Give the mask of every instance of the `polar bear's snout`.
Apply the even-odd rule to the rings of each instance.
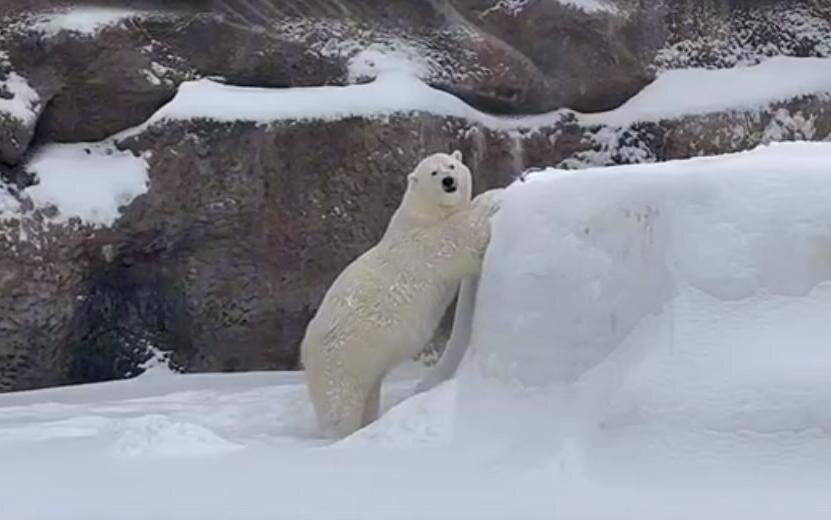
[[[455,178],[451,176],[447,176],[442,179],[442,189],[447,193],[454,193],[458,190],[458,186]]]

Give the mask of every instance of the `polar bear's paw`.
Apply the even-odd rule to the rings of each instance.
[[[477,196],[473,201],[473,207],[484,217],[489,218],[496,214],[501,207],[501,196],[504,189],[500,188],[486,191]]]

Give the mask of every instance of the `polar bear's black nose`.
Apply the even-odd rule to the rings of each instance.
[[[455,192],[457,188],[455,180],[453,177],[448,176],[442,179],[442,186],[445,192],[450,193]]]

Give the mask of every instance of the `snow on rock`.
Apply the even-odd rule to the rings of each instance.
[[[30,85],[26,79],[15,72],[12,71],[7,74],[4,80],[0,75],[0,116],[5,115],[20,121],[25,125],[33,125],[37,119],[40,102],[40,97],[37,93]]]
[[[816,114],[803,114],[800,110],[793,114],[786,109],[782,108],[775,111],[770,122],[765,128],[762,140],[765,144],[784,140],[788,136],[795,136],[797,140],[811,140],[815,137],[816,131],[815,123],[816,119]]]
[[[20,205],[19,201],[12,195],[8,186],[0,178],[0,221],[6,218],[12,217],[14,215],[19,211]]]
[[[627,126],[637,122],[679,118],[688,115],[704,114],[728,110],[752,109],[804,95],[815,94],[831,94],[831,58],[804,58],[774,57],[754,66],[717,70],[695,68],[666,71],[653,82],[619,108],[608,112],[582,115],[581,119],[584,124],[599,125]]]
[[[365,79],[375,79],[379,76],[390,74],[403,74],[424,79],[429,75],[430,69],[424,58],[417,50],[400,44],[396,47],[392,47],[376,44],[362,50],[350,58],[348,65],[348,75],[350,83],[355,83]]]
[[[284,120],[337,120],[355,116],[380,117],[417,112],[428,113],[471,120],[496,128],[519,128],[557,123],[560,113],[518,118],[501,118],[480,112],[453,95],[430,87],[412,75],[416,66],[388,56],[385,63],[389,68],[372,83],[344,86],[305,87],[286,89],[257,88],[226,85],[207,79],[182,83],[175,97],[158,111],[143,125],[120,134],[117,138],[129,137],[154,124],[169,120],[206,119],[222,122],[252,121],[264,124]],[[365,71],[364,67],[356,65],[355,71]]]
[[[497,12],[505,13],[512,16],[520,14],[533,1],[541,2],[552,1],[590,13],[596,13],[600,12],[613,13],[618,12],[617,8],[606,0],[497,0],[493,5],[482,12],[481,17]]]
[[[590,13],[604,12],[611,13],[615,13],[619,10],[612,4],[605,0],[557,0],[561,3],[584,11]]]
[[[145,158],[117,150],[108,144],[81,143],[48,145],[37,151],[25,168],[36,176],[38,183],[23,190],[23,195],[31,198],[36,207],[55,206],[59,214],[53,221],[62,222],[74,217],[91,224],[107,226],[112,225],[120,215],[120,207],[127,205],[136,197],[146,192],[148,187],[148,166]]]
[[[427,70],[425,65],[403,50],[396,52],[375,47],[353,57],[350,68],[352,78],[375,77],[371,83],[342,86],[304,87],[286,89],[274,89],[233,86],[206,79],[182,83],[176,96],[142,125],[115,136],[120,139],[134,135],[151,125],[170,120],[207,119],[221,122],[250,121],[266,124],[284,120],[337,120],[350,117],[380,117],[417,112],[464,119],[492,128],[510,131],[554,126],[571,111],[562,110],[544,114],[515,117],[500,117],[480,112],[455,96],[426,85],[417,76]],[[654,82],[618,109],[602,113],[578,115],[579,122],[586,126],[603,125],[622,127],[641,121],[654,121],[728,110],[756,109],[772,103],[810,94],[831,94],[831,59],[777,57],[756,66],[725,70],[688,69],[665,72]]]
[[[143,11],[131,9],[89,6],[82,6],[40,14],[32,18],[28,28],[49,37],[54,36],[62,32],[69,32],[86,36],[94,36],[103,29],[118,25],[132,18],[142,18],[166,16],[164,12]]]
[[[749,9],[737,9],[726,15],[718,10],[705,8],[697,15],[691,27],[681,32],[687,35],[658,51],[654,61],[659,70],[694,67],[726,68],[756,64],[773,56],[800,56],[831,57],[831,19],[821,13],[826,8],[817,3],[813,6],[807,3],[783,2],[769,5],[761,4],[756,8],[748,3]]]
[[[497,0],[493,5],[482,12],[480,16],[483,17],[495,12],[506,13],[511,16],[515,16],[519,14],[527,7],[529,0]]]
[[[791,143],[772,145],[736,155],[572,172],[548,170],[510,187],[497,216],[478,294],[472,342],[475,353],[461,376],[456,430],[465,438],[482,439],[505,445],[555,446],[580,475],[622,475],[646,489],[664,478],[675,478],[681,487],[709,472],[729,479],[755,478],[760,486],[791,477],[810,484],[831,477],[831,416],[826,403],[831,395],[831,320],[831,207],[827,202],[831,196],[831,143]],[[784,488],[775,496],[795,509],[798,503]]]

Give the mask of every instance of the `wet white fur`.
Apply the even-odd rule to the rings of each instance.
[[[464,277],[478,274],[490,233],[488,218],[496,211],[495,190],[484,193],[471,202],[471,174],[461,161],[461,153],[437,154],[424,159],[408,177],[407,191],[380,242],[346,267],[327,292],[315,316],[308,325],[301,349],[308,389],[323,433],[340,437],[349,435],[377,418],[382,380],[392,368],[419,353],[431,337]],[[455,193],[446,193],[441,187],[441,180],[452,175],[458,187]]]

